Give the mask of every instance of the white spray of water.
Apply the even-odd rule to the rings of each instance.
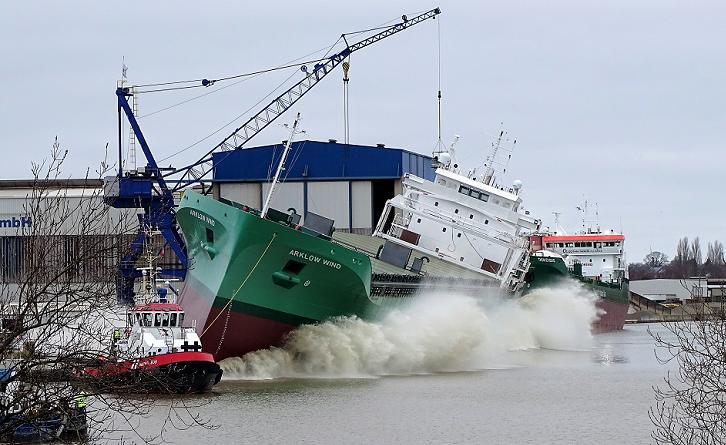
[[[309,377],[356,377],[474,370],[491,367],[499,355],[508,351],[538,348],[573,350],[588,349],[591,339],[590,328],[597,315],[594,296],[579,288],[538,289],[520,300],[481,299],[441,292],[419,297],[408,307],[392,311],[378,322],[365,321],[355,317],[341,317],[318,324],[302,326],[291,333],[283,347],[275,347],[220,361],[226,379],[263,379]]]

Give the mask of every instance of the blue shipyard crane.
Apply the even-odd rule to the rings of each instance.
[[[184,241],[178,230],[175,220],[175,192],[196,184],[201,184],[203,189],[208,176],[212,170],[212,157],[214,153],[227,152],[240,149],[292,106],[354,52],[373,44],[424,21],[435,18],[441,12],[439,7],[409,18],[404,15],[399,23],[371,30],[378,32],[350,45],[344,33],[341,37],[346,46],[337,53],[315,61],[311,70],[305,64],[301,65],[303,78],[283,92],[193,163],[179,168],[161,168],[156,161],[129,102],[135,93],[135,89],[123,85],[116,89],[118,105],[118,136],[119,166],[117,175],[104,179],[104,201],[112,207],[124,209],[144,209],[138,216],[140,225],[138,233],[121,261],[117,286],[119,301],[129,303],[133,301],[134,291],[134,280],[141,274],[136,268],[136,263],[152,230],[158,230],[181,263],[181,269],[170,268],[161,271],[162,276],[184,278],[188,264]],[[148,164],[141,170],[124,173],[122,166],[122,115],[126,118]],[[207,87],[225,79],[202,79],[196,86]],[[225,160],[218,157],[217,162]]]

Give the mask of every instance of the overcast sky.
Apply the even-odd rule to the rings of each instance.
[[[101,160],[106,141],[116,150],[116,86],[124,56],[130,81],[137,83],[220,77],[275,66],[332,44],[341,33],[376,26],[400,16],[440,6],[444,142],[461,135],[458,153],[464,167],[480,166],[501,121],[519,142],[504,180],[522,179],[526,208],[552,226],[554,211],[562,212],[561,225],[574,232],[582,225],[576,207],[586,200],[599,203],[601,226],[625,231],[630,261],[639,261],[651,248],[673,255],[678,237],[699,235],[703,241],[726,240],[726,210],[723,179],[726,162],[726,2],[660,0],[552,1],[324,2],[312,0],[301,2],[78,2],[0,1],[0,83],[2,90],[0,129],[5,156],[0,166],[0,179],[29,177],[30,162],[46,157],[55,135],[70,152],[65,174],[76,177]],[[381,143],[429,154],[436,143],[437,22],[429,21],[352,55],[350,89],[351,143]],[[252,106],[293,72],[281,72],[247,81],[173,109],[144,118],[140,122],[158,160],[209,135]],[[292,109],[303,113],[303,126],[311,139],[343,138],[341,72],[331,74]],[[206,91],[193,90],[179,93],[141,95],[141,116]],[[161,163],[181,165],[215,145],[231,130],[225,129],[194,148]],[[260,144],[285,140],[287,131],[275,124],[253,141]],[[278,122],[292,121],[292,112]]]

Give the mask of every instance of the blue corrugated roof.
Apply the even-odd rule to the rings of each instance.
[[[410,173],[430,180],[434,180],[434,171],[431,165],[431,157],[398,148],[388,148],[306,140],[292,143],[284,175],[287,181],[356,180],[385,179],[401,178],[406,173]],[[276,144],[217,153],[213,154],[214,174],[214,182],[266,182],[279,161],[284,145]],[[274,156],[274,168],[270,167]]]

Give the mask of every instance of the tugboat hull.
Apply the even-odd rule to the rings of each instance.
[[[94,378],[111,379],[113,383],[110,387],[124,387],[131,384],[137,392],[163,393],[200,393],[210,391],[214,385],[220,381],[222,376],[222,369],[215,363],[212,355],[204,352],[176,352],[130,360],[102,364],[96,367],[86,368],[86,373]]]

